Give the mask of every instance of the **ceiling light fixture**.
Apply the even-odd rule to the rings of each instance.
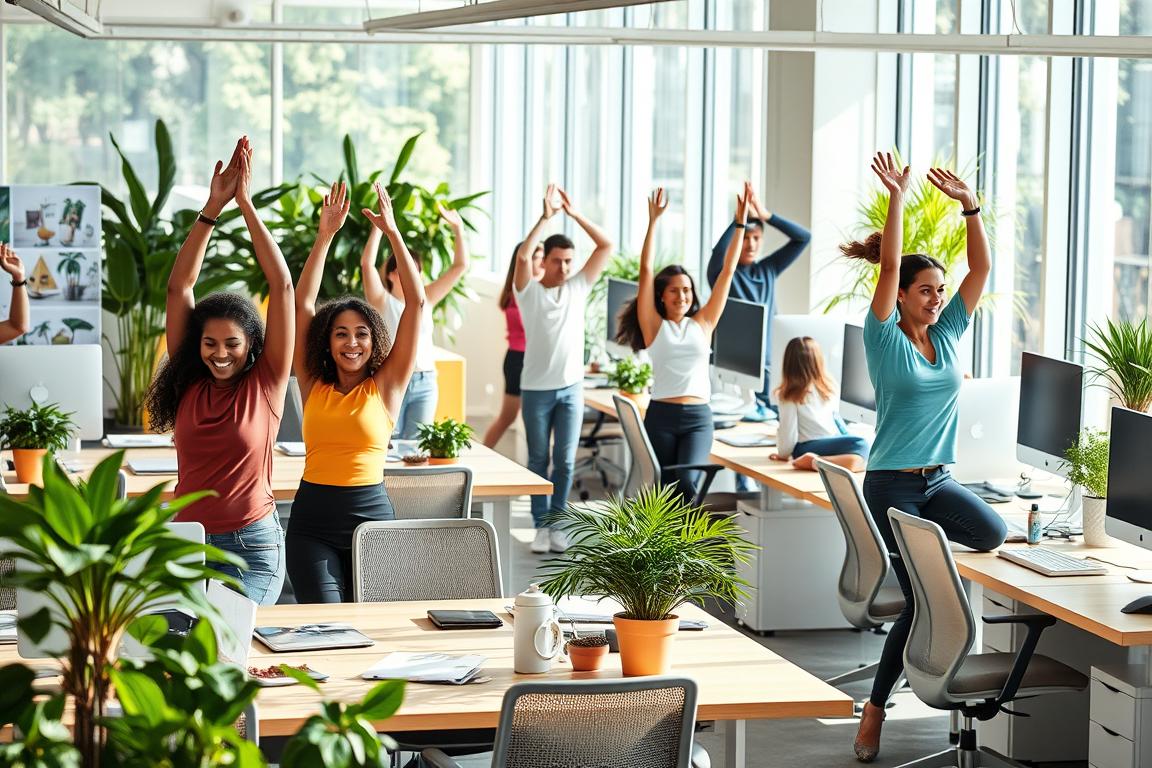
[[[99,19],[100,0],[6,0],[9,4],[22,8],[43,18],[58,27],[83,38],[93,38],[103,36],[103,27]]]

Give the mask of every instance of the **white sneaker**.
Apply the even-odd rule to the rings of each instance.
[[[546,528],[537,528],[535,537],[531,545],[531,552],[537,554],[543,554],[548,552],[550,547],[550,529]]]
[[[550,529],[550,548],[553,553],[563,553],[569,548],[570,544],[569,539],[566,533],[559,529]]]

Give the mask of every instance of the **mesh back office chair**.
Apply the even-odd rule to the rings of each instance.
[[[480,519],[436,519],[364,522],[355,529],[353,544],[353,589],[355,602],[378,602],[494,598],[503,596],[496,532],[490,523]]]
[[[686,678],[656,677],[631,680],[542,682],[520,683],[509,688],[504,697],[491,766],[502,768],[553,768],[557,766],[596,766],[604,768],[688,768],[693,765],[693,735],[697,693],[694,681]],[[459,768],[458,764],[438,750],[430,749],[421,755],[426,765],[436,768]],[[706,753],[698,753],[697,766],[707,765]]]
[[[385,468],[383,481],[397,520],[422,519],[462,519],[468,517],[471,507],[473,476],[470,468],[454,466],[450,467],[422,467],[410,469]]]
[[[943,531],[935,523],[892,509],[888,512],[897,544],[908,571],[914,595],[914,617],[904,654],[905,674],[918,699],[935,708],[960,712],[962,720],[958,747],[906,764],[904,768],[934,768],[938,766],[1017,766],[1021,765],[985,749],[978,749],[973,720],[989,720],[1013,699],[1051,693],[1083,691],[1089,680],[1079,672],[1047,656],[1034,654],[1043,629],[1055,624],[1055,618],[1041,614],[983,617],[986,623],[1019,623],[1027,626],[1027,636],[1017,653],[971,653],[975,638],[975,621]]]
[[[890,555],[868,508],[855,475],[846,468],[818,458],[814,463],[820,475],[845,538],[846,553],[837,584],[838,600],[843,615],[852,626],[862,630],[873,629],[896,620],[906,604],[902,592],[898,587],[884,586],[890,570]],[[836,685],[872,679],[879,663],[873,662],[850,672],[827,679],[828,683]]]
[[[584,478],[595,475],[600,481],[606,494],[622,486],[626,478],[626,472],[615,463],[603,457],[600,452],[607,446],[620,445],[623,441],[623,435],[618,423],[605,414],[586,407],[579,447],[589,450],[588,454],[575,463],[573,470],[573,486],[579,493],[581,500],[588,500],[591,496],[584,484]]]

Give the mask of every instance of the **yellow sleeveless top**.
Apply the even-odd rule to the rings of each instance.
[[[388,444],[394,424],[385,408],[374,380],[369,377],[346,394],[339,393],[332,384],[315,382],[303,407],[302,431],[306,449],[304,480],[316,484],[339,486],[359,486],[374,485],[382,482]]]

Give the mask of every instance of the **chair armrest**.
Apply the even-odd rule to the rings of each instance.
[[[682,464],[663,466],[661,467],[662,471],[694,470],[704,472],[705,476],[693,500],[693,504],[697,506],[702,505],[704,500],[717,473],[724,468],[720,465],[708,463],[710,464]]]
[[[986,616],[982,617],[983,622],[989,624],[998,624],[1015,623],[1026,624],[1030,626],[1035,625],[1043,629],[1056,624],[1056,618],[1045,614],[1010,614],[1008,615]]]
[[[434,748],[430,748],[422,751],[420,756],[422,764],[432,768],[460,768],[459,763],[447,755],[439,749]]]
[[[1026,625],[1027,634],[1013,662],[1013,666],[1002,690],[995,703],[999,706],[1014,699],[1037,646],[1043,631],[1057,622],[1054,617],[1042,614],[1015,614],[1011,615],[987,617],[985,621],[990,624],[1019,623]]]

